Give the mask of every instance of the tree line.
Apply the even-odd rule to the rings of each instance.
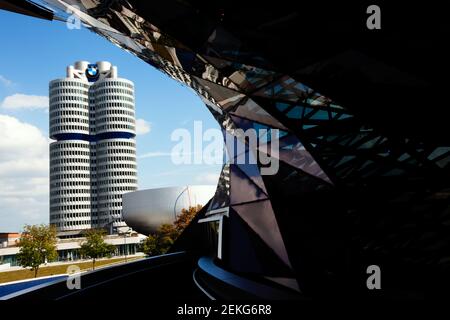
[[[55,226],[42,224],[40,225],[26,225],[24,228],[18,243],[20,250],[17,256],[17,260],[19,265],[34,271],[34,277],[37,277],[40,266],[49,262],[56,261],[58,257],[57,248],[57,232]],[[164,224],[159,227],[156,232],[149,235],[142,243],[140,248],[146,255],[151,256],[165,254],[170,248],[175,241],[200,210],[203,206],[199,206],[183,209],[176,219],[173,224]],[[95,270],[95,264],[97,259],[105,257],[111,257],[115,250],[115,246],[107,243],[103,240],[106,234],[106,230],[102,229],[89,229],[83,232],[84,239],[80,245],[80,253],[82,257],[92,259],[92,269]]]

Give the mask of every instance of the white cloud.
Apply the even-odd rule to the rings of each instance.
[[[0,136],[0,162],[3,163],[11,160],[16,161],[20,159],[28,161],[36,159],[44,156],[48,157],[48,138],[44,136],[38,128],[30,124],[20,121],[14,117],[0,114],[0,132],[2,133]]]
[[[48,155],[49,141],[37,127],[21,121],[14,117],[4,115],[0,115],[0,168],[0,230],[13,231],[19,231],[24,224],[48,223],[48,205],[49,187],[48,168],[49,162]]]
[[[5,109],[13,110],[24,109],[41,109],[48,110],[49,104],[49,100],[47,96],[29,95],[17,93],[12,95],[8,96],[2,101],[1,106]]]
[[[156,152],[148,152],[143,154],[137,157],[140,159],[148,158],[161,157],[171,156],[173,154],[170,152],[154,151]]]
[[[143,135],[151,131],[151,123],[143,119],[137,119],[136,122],[136,134],[139,135]]]
[[[1,75],[0,76],[0,83],[6,87],[9,87],[13,85],[13,82],[10,80]]]
[[[196,177],[196,182],[200,184],[208,184],[217,185],[220,174],[220,172],[214,173],[208,172],[210,173],[205,173],[201,174]]]

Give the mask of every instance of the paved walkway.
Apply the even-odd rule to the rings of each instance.
[[[18,291],[36,286],[45,283],[65,278],[68,276],[66,275],[61,275],[57,276],[45,277],[42,278],[22,280],[20,281],[16,281],[4,284],[0,284],[0,298],[7,295]]]

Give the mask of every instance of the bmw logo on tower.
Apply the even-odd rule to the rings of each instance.
[[[97,64],[89,64],[87,67],[85,72],[86,76],[87,77],[89,82],[93,82],[99,79],[99,72]]]
[[[93,228],[106,228],[113,233],[126,226],[122,216],[122,194],[137,190],[137,179],[135,123],[134,84],[129,80],[118,77],[117,67],[106,61],[99,61],[94,64],[84,61],[78,61],[67,67],[65,77],[53,80],[49,84],[49,98],[51,102],[49,108],[49,135],[54,140],[50,145],[50,223],[56,227],[58,232],[75,231]],[[127,115],[119,117],[115,115]]]

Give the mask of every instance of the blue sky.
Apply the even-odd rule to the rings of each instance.
[[[179,127],[193,131],[193,121],[201,120],[204,129],[220,128],[199,98],[193,92],[127,52],[115,46],[105,39],[83,28],[79,30],[69,30],[63,22],[46,21],[7,12],[0,11],[0,95],[0,149],[0,231],[19,231],[25,223],[48,223],[48,156],[44,147],[48,142],[48,111],[44,106],[32,107],[6,108],[5,99],[16,94],[33,95],[38,97],[48,96],[48,82],[53,79],[64,77],[66,66],[78,60],[86,60],[91,62],[106,60],[119,67],[119,76],[132,80],[135,84],[136,106],[136,116],[151,127],[148,133],[137,136],[138,176],[140,189],[189,184],[216,184],[221,165],[174,165],[168,155],[175,144],[170,138],[171,133]],[[11,144],[14,140],[18,141],[18,145]]]

